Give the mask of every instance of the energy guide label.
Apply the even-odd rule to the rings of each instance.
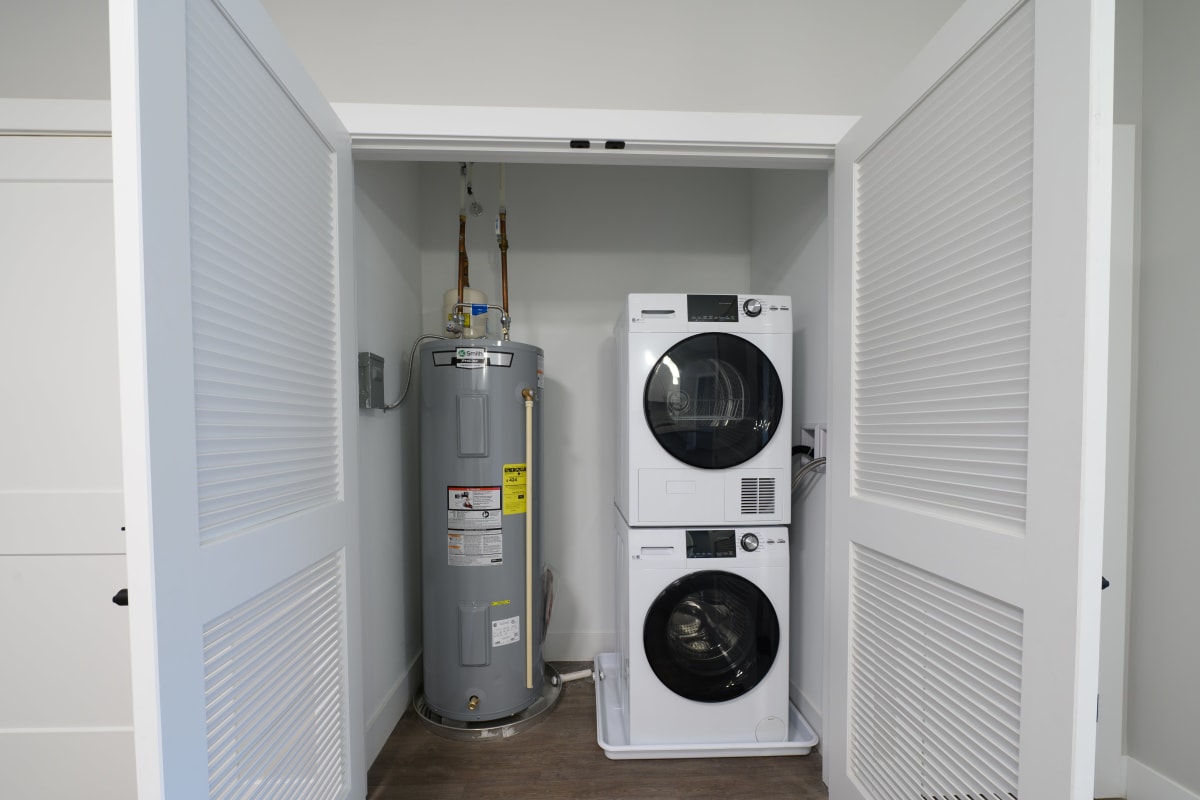
[[[527,471],[526,464],[504,464],[503,469],[503,513],[513,515],[526,513],[527,507]]]
[[[501,488],[497,486],[487,487],[448,487],[447,534],[447,562],[449,566],[494,566],[503,564],[503,552]]]

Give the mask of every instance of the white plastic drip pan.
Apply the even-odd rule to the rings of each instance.
[[[601,653],[596,656],[594,664],[597,719],[597,740],[607,757],[613,760],[806,755],[818,742],[818,737],[793,704],[789,703],[789,739],[784,742],[765,742],[631,745],[627,740],[624,710],[618,705],[617,688],[619,669],[616,653]]]

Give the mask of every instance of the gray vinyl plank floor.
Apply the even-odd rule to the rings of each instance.
[[[594,683],[589,678],[566,684],[560,702],[545,721],[508,739],[464,742],[447,739],[430,731],[417,720],[411,708],[403,716],[368,772],[368,799],[373,800],[505,800],[520,798],[530,800],[734,800],[785,798],[793,800],[827,800],[829,794],[821,780],[821,757],[815,752],[806,756],[610,761],[596,742]],[[561,673],[579,668],[576,663],[556,664]]]

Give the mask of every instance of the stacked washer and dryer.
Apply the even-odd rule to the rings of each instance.
[[[610,758],[696,757],[706,755],[774,755],[807,753],[817,740],[789,701],[789,552],[791,445],[792,319],[789,297],[728,294],[631,294],[615,327],[618,397],[617,475],[615,504],[617,651],[597,657],[597,739]]]

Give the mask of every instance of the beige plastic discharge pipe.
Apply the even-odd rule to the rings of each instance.
[[[532,629],[531,624],[533,619],[532,600],[532,588],[533,500],[533,412],[534,392],[527,388],[522,390],[525,408],[526,499],[525,519],[525,606],[527,618],[526,625],[526,688],[533,689]]]

